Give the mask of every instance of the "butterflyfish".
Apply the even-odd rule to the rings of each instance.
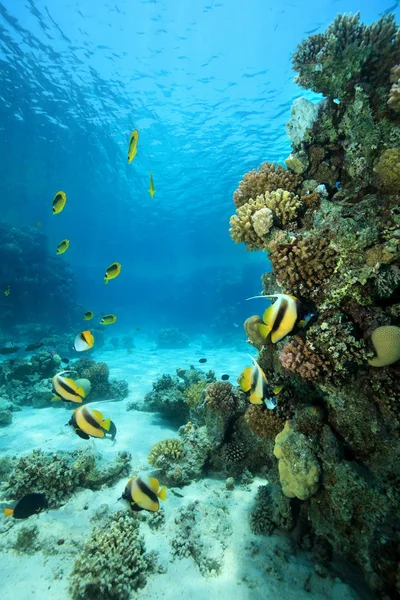
[[[149,172],[150,176],[150,179],[149,190],[148,190],[151,197],[152,198],[154,198],[155,192],[154,183],[151,171]]]
[[[9,296],[10,294],[10,285],[8,285],[8,286],[4,292],[5,297],[6,296]]]
[[[113,314],[108,314],[103,316],[100,322],[100,324],[105,325],[110,325],[115,323],[117,319],[117,317]]]
[[[75,339],[73,347],[77,352],[88,350],[92,348],[94,344],[94,337],[89,329],[78,334]]]
[[[53,202],[53,214],[57,214],[61,212],[64,208],[66,204],[67,198],[65,192],[61,191],[58,191],[54,197]]]
[[[35,514],[39,513],[44,509],[48,507],[47,498],[41,493],[28,493],[19,500],[13,509],[11,508],[4,508],[4,517],[12,516],[16,519],[24,519]]]
[[[86,312],[83,317],[84,320],[89,320],[93,319],[94,315],[93,311],[90,310]]]
[[[130,479],[125,488],[122,498],[128,500],[132,510],[137,511],[145,510],[154,512],[158,511],[160,506],[159,499],[164,501],[166,498],[166,486],[161,487],[158,480],[154,478],[150,478],[146,476],[138,476]]]
[[[128,165],[132,162],[135,157],[137,152],[137,148],[139,137],[139,133],[137,129],[133,130],[130,136],[128,151]]]
[[[288,335],[295,332],[297,327],[302,328],[309,322],[301,317],[302,309],[300,301],[295,297],[290,295],[277,293],[279,294],[275,294],[262,296],[257,296],[247,299],[262,298],[276,298],[275,302],[265,310],[262,318],[263,322],[258,325],[259,332],[264,339],[270,337],[271,343],[277,343]]]
[[[69,401],[77,403],[81,403],[84,398],[85,398],[86,394],[84,389],[76,384],[76,382],[70,378],[62,376],[65,371],[60,372],[52,377],[53,390],[55,394],[54,400],[60,399],[64,401]]]
[[[76,434],[83,439],[89,439],[90,437],[99,438],[103,438],[109,435],[114,441],[117,431],[115,424],[111,421],[109,417],[105,419],[103,414],[99,411],[88,406],[84,405],[77,408],[74,412],[68,424],[74,428]]]
[[[282,386],[277,387],[272,390],[263,371],[256,360],[252,357],[250,357],[253,363],[251,367],[246,368],[243,372],[239,380],[240,388],[246,393],[250,392],[249,400],[252,404],[259,405],[265,405],[269,410],[273,410],[276,406],[276,401],[275,396],[282,390]]]
[[[121,264],[117,262],[111,264],[106,271],[104,278],[104,283],[107,284],[109,280],[116,278],[120,274],[121,270]]]
[[[65,239],[64,238],[59,244],[57,248],[57,252],[55,252],[59,255],[62,254],[68,250],[70,244],[69,240]]]

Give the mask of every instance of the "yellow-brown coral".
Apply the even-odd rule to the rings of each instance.
[[[293,193],[283,189],[279,189],[265,194],[265,202],[267,207],[271,209],[280,227],[284,227],[290,223],[296,221],[302,208],[302,204],[298,196]]]
[[[264,196],[260,195],[255,199],[248,199],[250,200],[236,210],[236,214],[231,217],[230,222],[230,234],[232,239],[237,243],[245,243],[247,246],[247,250],[254,251],[265,247],[265,241],[256,233],[253,222],[253,216],[262,209],[266,208],[266,204]]]
[[[233,390],[232,385],[228,382],[222,381],[218,381],[209,385],[206,390],[206,398],[207,406],[210,410],[224,414],[234,414],[236,407],[236,400],[233,394]]]
[[[389,326],[381,326],[374,330],[371,336],[371,340],[377,356],[367,361],[371,366],[378,367],[382,367],[390,365],[400,360],[400,327],[387,325]]]
[[[400,112],[400,65],[397,65],[392,68],[391,72],[391,76],[390,80],[392,84],[389,94],[389,98],[387,103],[392,110],[396,112]]]
[[[400,148],[389,148],[384,150],[374,168],[374,171],[378,177],[380,182],[385,189],[390,192],[398,192],[400,189]]]
[[[259,325],[263,325],[264,323],[261,317],[257,315],[253,315],[246,319],[244,323],[244,328],[248,338],[248,341],[255,347],[259,349],[264,345],[265,341],[259,331]]]
[[[184,396],[186,402],[190,408],[196,408],[202,399],[203,395],[203,392],[207,386],[207,381],[199,381],[199,382],[192,384],[189,388],[184,391]]]
[[[322,235],[312,235],[305,238],[299,237],[290,244],[278,244],[270,245],[272,266],[278,280],[286,289],[304,296],[314,297],[318,296],[318,289],[333,273],[337,263],[337,253],[330,245],[329,239]]]
[[[298,497],[301,500],[306,500],[312,496],[318,490],[321,470],[318,460],[312,450],[310,443],[305,435],[292,429],[290,421],[287,421],[283,430],[275,438],[274,454],[279,461],[278,464],[279,476],[283,494],[290,498]]]
[[[269,232],[273,224],[273,213],[270,208],[265,207],[260,209],[253,214],[251,219],[255,231],[257,235],[261,238],[265,237]]]
[[[298,177],[280,165],[275,163],[265,162],[260,167],[245,174],[243,179],[240,183],[238,188],[234,194],[234,202],[237,208],[247,203],[250,198],[255,198],[259,195],[269,191],[273,191],[279,188],[294,192],[298,184]]]
[[[148,461],[151,466],[155,467],[159,466],[160,458],[162,461],[173,462],[177,462],[185,455],[183,441],[176,438],[171,439],[166,439],[156,443],[150,450],[148,457]]]
[[[259,436],[274,439],[280,431],[281,432],[285,422],[277,416],[272,411],[264,410],[260,406],[250,405],[245,414],[245,419],[250,429]]]

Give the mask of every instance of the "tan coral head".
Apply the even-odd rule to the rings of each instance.
[[[375,352],[377,356],[369,360],[369,365],[376,367],[384,367],[393,364],[399,360],[400,360],[400,327],[394,326],[381,326],[374,330],[371,336],[371,340],[374,347]]]

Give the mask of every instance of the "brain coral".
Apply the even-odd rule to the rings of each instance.
[[[283,494],[290,498],[296,497],[302,500],[306,500],[316,493],[319,487],[319,482],[321,474],[321,468],[318,460],[312,450],[311,445],[306,436],[292,429],[290,421],[287,421],[282,432],[277,435],[275,439],[274,454],[278,460],[278,466],[281,485]]]
[[[146,555],[144,541],[139,532],[138,522],[130,511],[116,513],[104,523],[102,528],[95,528],[75,563],[71,575],[71,592],[74,600],[129,600],[133,591],[140,589],[146,585],[146,576],[152,569],[150,556]]]
[[[367,361],[371,366],[378,367],[382,367],[390,365],[400,360],[400,327],[387,325],[389,326],[381,326],[374,330],[371,336],[371,340],[377,356]]]
[[[240,183],[238,188],[234,194],[234,204],[239,207],[246,203],[252,198],[256,198],[257,196],[266,192],[282,189],[294,192],[298,184],[298,177],[277,163],[266,162],[261,164],[257,170],[253,170],[245,174],[243,179]]]

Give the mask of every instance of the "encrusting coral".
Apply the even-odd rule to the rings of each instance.
[[[143,588],[146,584],[148,574],[154,571],[154,558],[146,553],[144,540],[139,531],[139,524],[131,512],[117,512],[102,523],[102,527],[93,530],[89,539],[84,546],[81,555],[76,560],[70,577],[71,581],[70,588],[73,600],[128,600],[133,592]]]
[[[386,148],[379,158],[378,162],[375,164],[374,171],[383,187],[388,191],[393,192],[400,192],[400,148]]]

